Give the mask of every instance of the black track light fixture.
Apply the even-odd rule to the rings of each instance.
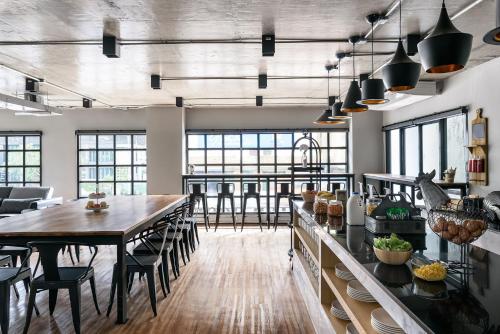
[[[152,74],[151,77],[151,88],[154,89],[161,89],[161,79],[160,75]]]
[[[350,113],[357,112],[364,112],[368,110],[368,106],[357,102],[361,100],[361,91],[357,81],[356,82],[355,65],[355,47],[357,43],[361,40],[361,36],[353,36],[349,38],[349,42],[353,44],[352,58],[353,68],[353,79],[351,82],[341,109],[342,112],[346,112]]]
[[[102,47],[103,49],[103,53],[106,57],[111,58],[119,58],[120,56],[120,43],[117,37],[113,35],[104,34],[103,37]]]
[[[500,0],[496,0],[496,28],[490,31],[484,35],[483,40],[485,43],[495,45],[500,45]]]
[[[411,60],[408,56],[405,50],[401,39],[402,33],[401,29],[402,21],[401,13],[402,11],[402,1],[399,2],[399,39],[396,51],[391,61],[386,65],[382,69],[384,83],[387,90],[394,92],[404,91],[412,89],[416,86],[420,75],[421,65]]]
[[[424,68],[427,73],[447,73],[456,71],[464,68],[469,58],[472,46],[472,35],[467,33],[460,32],[453,24],[448,15],[444,0],[443,0],[440,15],[436,25],[432,32],[423,40],[418,44],[418,48],[421,60]]]
[[[263,106],[263,96],[256,96],[256,106],[261,107]]]
[[[273,34],[265,34],[263,35],[262,36],[262,56],[265,57],[270,57],[274,56],[275,52],[275,35]]]
[[[82,106],[85,108],[92,108],[92,100],[87,98],[83,98],[82,102]]]
[[[372,31],[371,40],[371,76],[373,77],[362,81],[361,86],[362,91],[361,98],[358,102],[360,104],[373,105],[384,104],[390,100],[384,98],[385,90],[384,83],[382,79],[377,79],[373,78],[374,72],[374,37],[374,24],[378,22],[381,16],[378,14],[371,14],[366,17],[366,19],[371,25],[371,33]]]
[[[343,102],[341,100],[340,81],[340,71],[341,67],[340,67],[342,58],[345,58],[345,53],[337,53],[336,56],[338,60],[337,71],[338,69],[338,101],[333,104],[332,110],[332,114],[330,117],[331,119],[339,121],[344,121],[353,118],[348,114],[346,113],[341,110]]]
[[[267,87],[267,74],[263,73],[265,74],[259,74],[258,77],[258,88],[261,89],[266,89]]]
[[[343,120],[332,119],[332,105],[334,104],[335,98],[336,97],[330,96],[329,81],[330,83],[330,71],[335,68],[334,67],[333,65],[329,64],[325,66],[325,67],[328,73],[327,94],[328,97],[327,102],[327,109],[325,109],[322,113],[314,122],[315,124],[330,125],[339,124],[343,124],[346,122]]]

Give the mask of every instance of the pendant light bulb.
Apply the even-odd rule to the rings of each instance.
[[[353,62],[353,79],[351,82],[343,104],[342,103],[341,111],[350,113],[357,112],[364,112],[368,110],[368,106],[357,102],[361,100],[361,91],[357,81],[355,77],[355,44],[359,41],[359,37],[351,37],[350,40],[353,45],[353,50],[352,54]]]
[[[457,71],[464,68],[469,58],[472,46],[472,40],[473,38],[471,34],[461,32],[454,26],[448,15],[444,0],[443,0],[440,15],[437,24],[431,33],[417,45],[421,60],[424,68],[427,73],[447,73]]]

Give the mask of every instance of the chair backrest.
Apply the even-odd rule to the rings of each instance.
[[[205,185],[201,183],[189,183],[188,186],[188,192],[191,194],[196,195],[200,195],[204,193],[205,193]]]
[[[309,183],[302,183],[301,186],[301,191],[304,191],[304,188],[309,191],[313,191],[318,189],[319,188],[319,184],[311,182],[307,182]]]
[[[217,189],[218,193],[226,194],[230,194],[234,192],[234,183],[218,183],[217,185]]]
[[[289,194],[290,190],[290,184],[288,183],[282,183],[278,184],[280,185],[280,193],[283,194]]]
[[[249,194],[255,194],[259,192],[260,192],[260,183],[246,183],[243,185],[247,187],[246,192]]]

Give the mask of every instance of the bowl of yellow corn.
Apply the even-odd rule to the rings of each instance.
[[[415,276],[423,280],[430,282],[442,281],[446,279],[447,274],[447,270],[444,265],[438,262],[434,262],[434,263],[423,265],[414,269],[413,272]]]

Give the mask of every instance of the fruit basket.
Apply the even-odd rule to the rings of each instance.
[[[428,211],[428,223],[431,229],[442,238],[458,245],[467,244],[473,242],[483,235],[488,227],[489,220],[486,210],[480,209],[468,210],[464,211],[460,201],[455,204],[451,204],[441,209],[432,209]]]

